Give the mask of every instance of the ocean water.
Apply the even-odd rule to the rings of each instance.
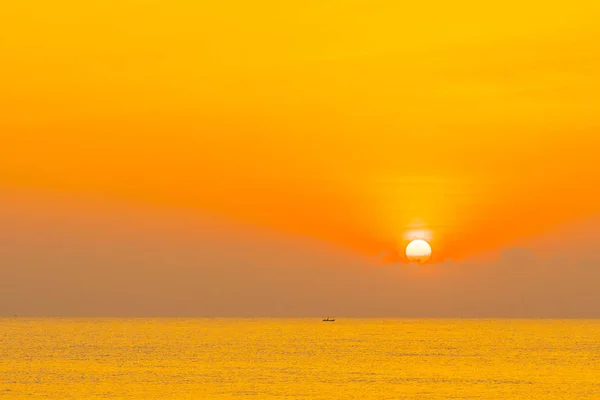
[[[401,399],[541,399],[600,399],[600,320],[423,320],[339,319],[333,323],[324,323],[317,319],[44,319],[0,318],[0,399],[11,399]]]

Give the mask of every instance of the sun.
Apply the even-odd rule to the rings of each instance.
[[[419,240],[414,240],[409,243],[406,248],[406,255],[409,261],[416,261],[420,263],[424,263],[430,258],[431,254],[431,246],[425,240],[417,239]]]

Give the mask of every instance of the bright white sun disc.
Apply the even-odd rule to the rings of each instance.
[[[431,254],[431,248],[429,244],[425,240],[417,239],[419,240],[414,240],[409,243],[406,248],[406,255],[409,261],[414,261],[421,262],[421,263],[426,261],[430,258]]]

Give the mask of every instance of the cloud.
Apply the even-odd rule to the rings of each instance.
[[[0,216],[3,235],[0,239],[0,310],[1,314],[80,316],[315,316],[327,315],[369,317],[600,317],[600,296],[595,287],[600,278],[600,255],[590,250],[572,250],[565,246],[558,251],[541,253],[544,241],[533,240],[531,245],[502,250],[495,260],[487,262],[471,260],[424,265],[391,263],[383,265],[328,247],[317,241],[267,232],[205,216],[193,216],[172,211],[84,205],[79,201],[45,201],[9,204],[5,199]],[[599,240],[587,234],[600,226],[588,221],[584,228],[575,228],[581,238],[576,244]]]

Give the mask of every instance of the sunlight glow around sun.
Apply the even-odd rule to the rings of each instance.
[[[424,263],[430,258],[431,254],[431,246],[425,240],[417,239],[419,240],[414,240],[409,243],[406,248],[406,255],[409,261],[416,261],[420,263]]]

